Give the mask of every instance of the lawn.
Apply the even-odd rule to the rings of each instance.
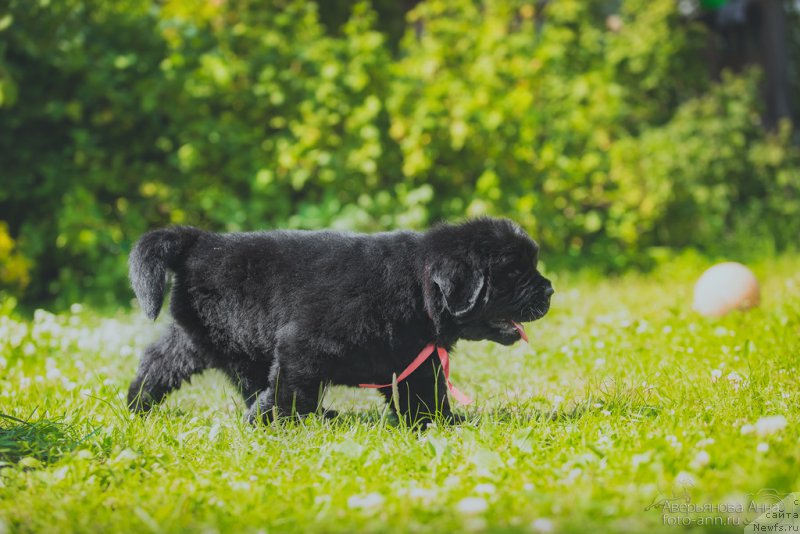
[[[800,490],[800,385],[797,369],[800,358],[800,257],[786,257],[753,265],[764,286],[762,308],[710,321],[690,311],[692,283],[705,266],[696,258],[670,263],[648,275],[628,275],[613,279],[552,273],[557,290],[550,314],[527,327],[531,345],[502,346],[461,342],[452,359],[453,382],[477,401],[466,410],[470,422],[456,427],[437,425],[422,433],[401,426],[384,412],[376,392],[333,388],[325,404],[344,412],[334,421],[314,417],[255,429],[242,422],[242,403],[221,376],[210,372],[181,390],[147,418],[128,415],[123,398],[141,349],[166,324],[161,319],[155,327],[135,312],[103,316],[77,305],[59,316],[38,310],[31,319],[5,312],[0,319],[0,474],[0,532],[351,532],[355,531],[652,532],[698,531],[741,532],[751,500],[768,501],[771,494]],[[692,502],[706,511],[672,511],[663,505]],[[745,513],[722,513],[740,506]]]

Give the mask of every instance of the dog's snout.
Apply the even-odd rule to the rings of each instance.
[[[552,285],[548,285],[545,289],[544,292],[545,296],[549,298],[550,297],[554,294],[555,291]]]

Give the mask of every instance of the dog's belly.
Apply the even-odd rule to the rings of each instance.
[[[323,373],[328,381],[336,385],[355,386],[362,384],[391,384],[393,374],[400,375],[428,342],[415,335],[404,338],[404,342],[393,346],[381,341],[377,341],[361,346],[353,346],[344,351],[334,359],[325,359]]]

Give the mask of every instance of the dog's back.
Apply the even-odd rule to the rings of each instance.
[[[335,333],[357,336],[361,333],[381,331],[378,325],[397,318],[382,317],[384,310],[417,310],[419,294],[412,286],[417,279],[414,266],[420,234],[413,232],[362,234],[344,232],[284,230],[261,232],[216,234],[187,227],[177,227],[152,231],[144,235],[135,246],[129,260],[131,282],[142,309],[151,320],[158,316],[166,291],[167,270],[174,273],[171,307],[172,316],[180,325],[211,343],[235,351],[247,352],[267,348],[277,329],[291,321],[304,321],[321,337]],[[387,299],[401,305],[387,307]]]

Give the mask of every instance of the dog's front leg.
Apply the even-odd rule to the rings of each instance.
[[[436,417],[440,417],[449,422],[457,422],[461,420],[452,413],[447,394],[447,386],[443,371],[439,362],[431,361],[424,364],[397,386],[398,392],[398,398],[396,403],[393,394],[392,388],[382,388],[381,392],[394,411],[399,404],[400,414],[397,416],[403,416],[410,426],[420,425],[424,428],[429,423],[434,421]]]

